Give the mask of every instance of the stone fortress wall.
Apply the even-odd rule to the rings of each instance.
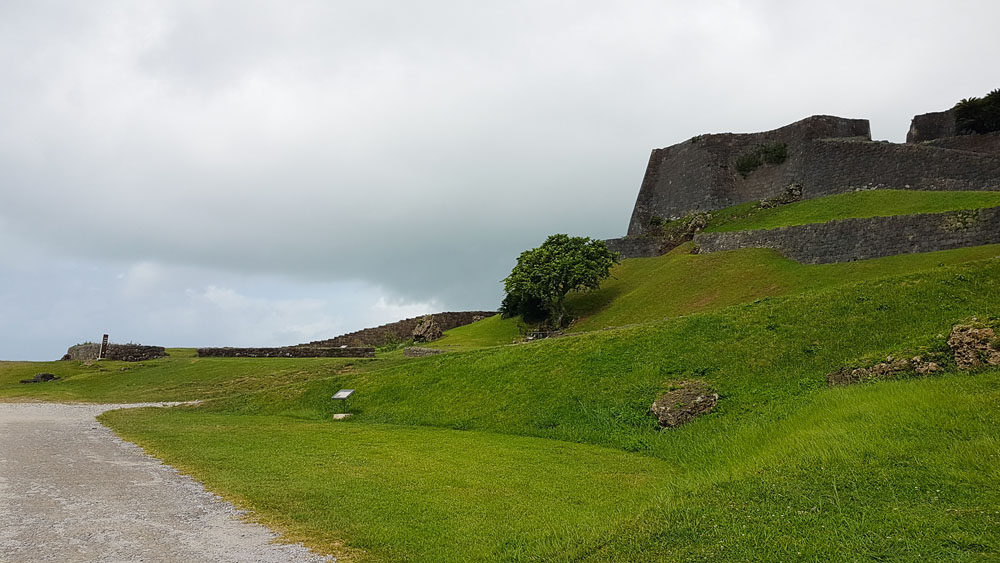
[[[791,184],[801,186],[803,199],[872,188],[942,190],[1000,190],[1000,137],[993,135],[952,136],[948,137],[944,119],[935,114],[935,118],[915,117],[910,136],[914,141],[905,144],[871,141],[869,121],[828,116],[814,116],[775,130],[761,133],[701,135],[674,146],[653,150],[629,224],[628,236],[635,237],[646,233],[653,218],[669,219],[777,196]],[[741,155],[764,143],[785,143],[788,157],[781,164],[765,165],[743,176],[736,170],[735,162]]]
[[[702,212],[708,212],[734,205],[775,198],[794,187],[804,199],[868,189],[960,190],[1000,190],[1000,132],[956,136],[952,110],[914,116],[905,144],[871,140],[869,121],[828,116],[813,116],[775,130],[758,133],[700,135],[677,145],[653,150],[634,208],[626,237],[605,241],[625,258],[658,256],[674,246],[657,234],[656,223]],[[792,258],[809,263],[835,262],[1000,242],[996,209],[917,216],[856,219],[762,231],[699,233],[694,238],[698,251],[705,252],[750,247],[772,247]],[[736,166],[738,158],[767,143],[784,145],[786,156],[781,163],[765,164],[741,175]],[[957,218],[973,222],[955,231],[952,227]]]

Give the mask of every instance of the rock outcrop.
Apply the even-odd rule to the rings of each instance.
[[[413,342],[430,342],[438,339],[442,337],[443,331],[437,323],[432,315],[428,315],[421,319],[413,330],[412,335]]]
[[[995,366],[1000,365],[1000,341],[997,337],[993,328],[978,324],[975,318],[973,324],[963,325],[955,325],[947,341],[950,348],[953,352],[956,364],[961,371],[982,366]]]
[[[675,427],[688,422],[701,415],[711,412],[720,397],[708,385],[700,381],[692,380],[681,382],[672,390],[659,397],[650,407],[650,413],[656,417],[660,428],[666,428]]]

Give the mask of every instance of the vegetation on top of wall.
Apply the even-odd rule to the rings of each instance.
[[[787,158],[787,143],[774,141],[776,142],[772,142],[759,144],[750,150],[738,156],[735,162],[735,168],[744,178],[758,168],[766,164],[774,165],[784,162]]]
[[[1000,89],[996,89],[982,98],[974,97],[963,99],[954,107],[955,123],[957,134],[962,135],[1000,131]]]

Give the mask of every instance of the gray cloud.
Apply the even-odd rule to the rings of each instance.
[[[943,109],[958,99],[998,87],[989,70],[1000,53],[993,29],[1000,7],[990,2],[774,2],[513,2],[491,5],[463,2],[300,2],[43,3],[0,5],[0,123],[0,236],[28,250],[7,257],[0,312],[8,319],[47,315],[66,325],[76,309],[52,310],[53,295],[76,301],[89,290],[58,277],[66,264],[90,264],[109,270],[156,264],[164,278],[185,278],[160,297],[163,340],[182,342],[183,322],[162,311],[175,306],[204,312],[210,305],[188,298],[215,286],[271,304],[303,291],[361,291],[397,302],[456,308],[496,306],[504,276],[519,252],[557,231],[605,238],[623,234],[650,150],[705,132],[770,129],[818,112],[871,119],[875,136],[901,141],[913,113]],[[198,335],[207,343],[221,343],[240,326],[281,324],[268,316],[236,317]],[[357,312],[328,313],[348,328],[369,321]],[[115,287],[117,313],[124,318],[136,307]],[[259,340],[276,340],[275,330],[261,328]],[[108,293],[108,281],[96,276],[89,281]]]

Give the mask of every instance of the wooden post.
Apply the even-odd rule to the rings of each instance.
[[[99,360],[105,359],[107,355],[109,343],[109,335],[104,333],[103,337],[98,357],[98,361]]]

